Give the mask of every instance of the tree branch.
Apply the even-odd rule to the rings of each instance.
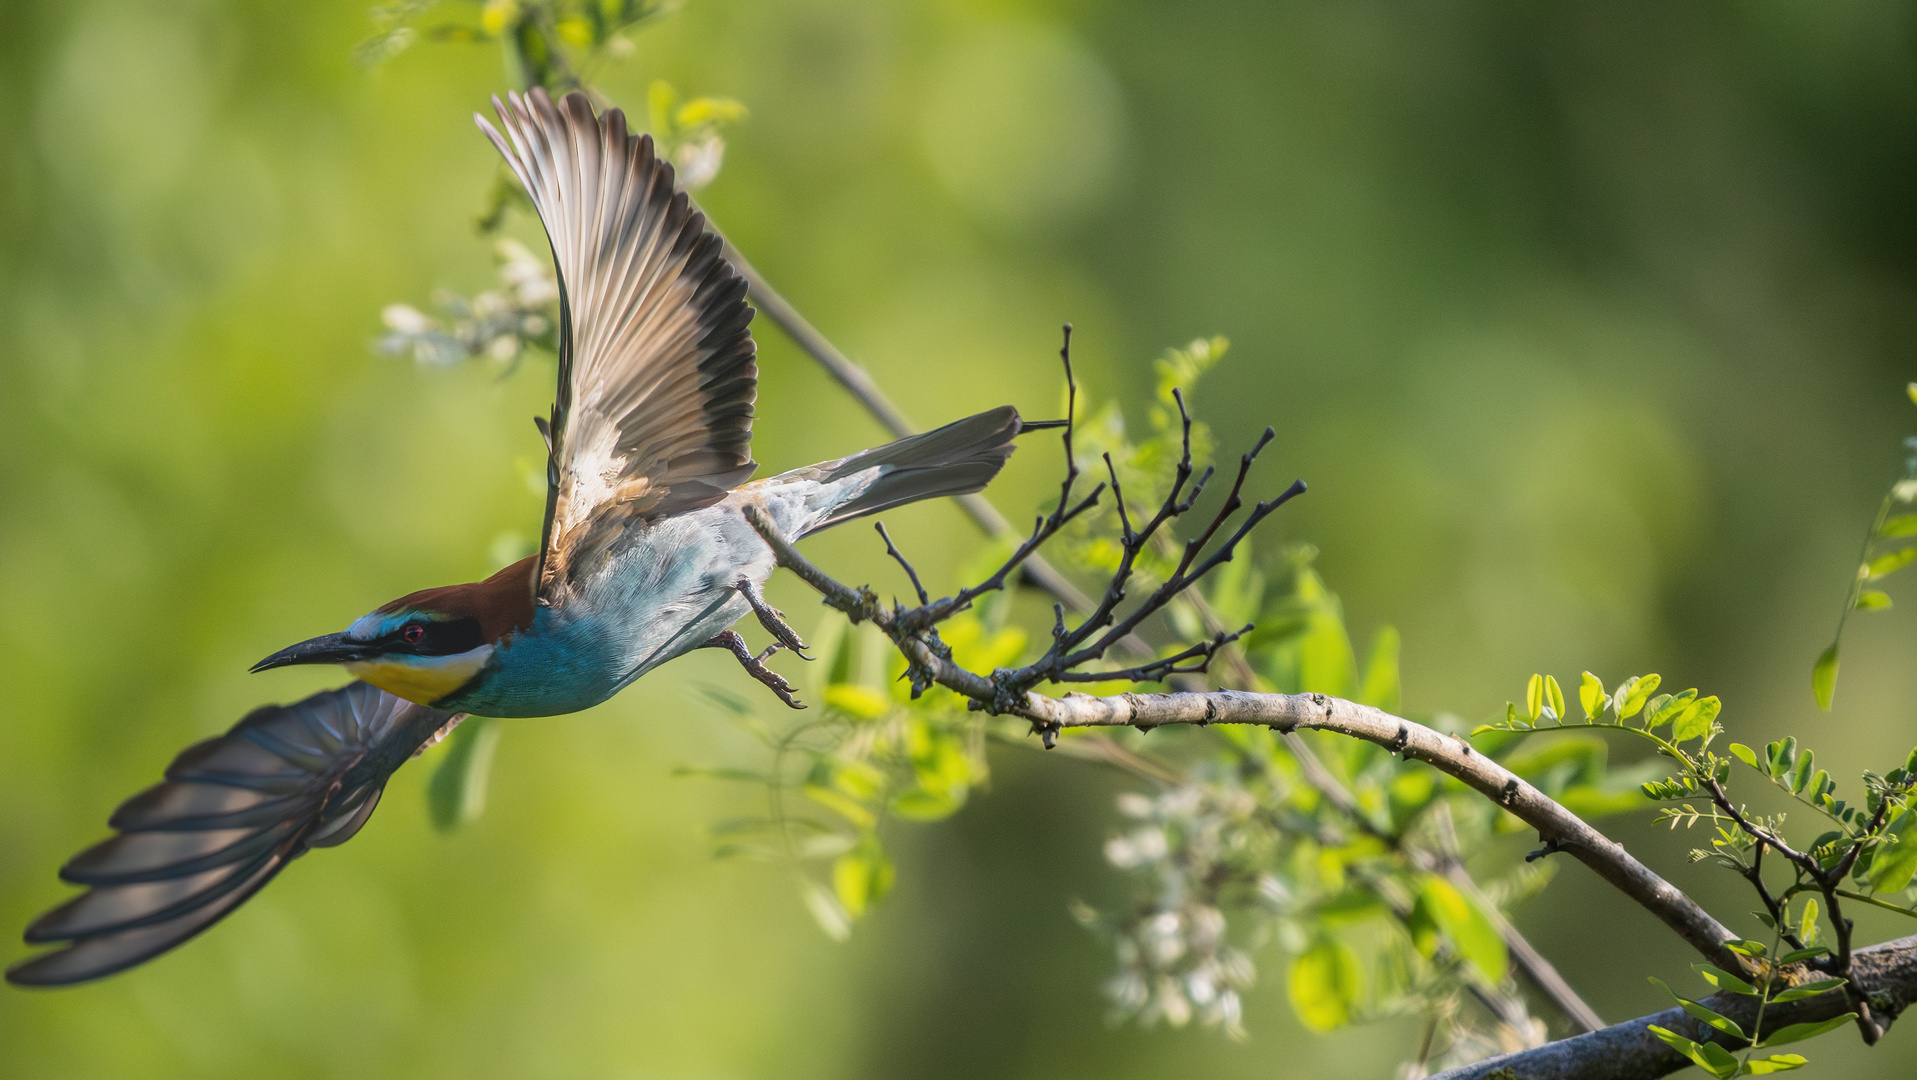
[[[1653,1024],[1702,1041],[1711,1035],[1729,1048],[1737,1044],[1692,1019],[1682,1008],[1674,1008],[1585,1034],[1446,1071],[1431,1080],[1650,1080],[1689,1067],[1693,1063],[1647,1031]],[[1886,1024],[1917,998],[1917,935],[1859,949],[1853,956],[1853,975],[1857,988],[1871,1000],[1876,1015]],[[1813,997],[1766,1007],[1763,1030],[1770,1033],[1790,1024],[1817,1022],[1841,1015],[1853,1009],[1843,992],[1835,990]],[[1703,998],[1701,1003],[1750,1030],[1759,1007],[1756,997],[1726,993]]]
[[[1024,717],[1043,735],[1071,728],[1133,727],[1142,731],[1173,724],[1243,723],[1265,726],[1281,733],[1317,729],[1362,739],[1425,762],[1462,782],[1538,830],[1544,842],[1570,853],[1658,918],[1713,963],[1732,971],[1747,971],[1744,959],[1724,945],[1739,939],[1682,892],[1568,810],[1461,739],[1371,707],[1320,694],[1291,695],[1228,691],[1049,697],[1033,691],[1007,695],[1003,682],[962,669],[918,634],[902,627],[904,611],[884,607],[870,590],[847,587],[805,559],[757,506],[748,505],[743,512],[773,550],[777,564],[797,574],[855,622],[870,621],[885,631],[908,660],[914,676],[950,689],[969,699],[973,708]]]

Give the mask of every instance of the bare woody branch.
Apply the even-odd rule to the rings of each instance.
[[[844,586],[804,558],[756,507],[747,507],[747,516],[772,548],[779,565],[793,572],[854,621],[871,621],[890,636],[918,676],[955,691],[985,711],[1017,715],[1031,721],[1041,735],[1076,728],[1129,727],[1146,731],[1167,725],[1256,724],[1281,732],[1324,730],[1364,740],[1427,763],[1466,784],[1536,829],[1547,845],[1570,854],[1657,917],[1708,960],[1730,971],[1747,970],[1744,959],[1724,946],[1738,938],[1682,892],[1574,814],[1501,765],[1473,749],[1467,741],[1369,706],[1319,694],[1272,694],[1229,690],[1097,697],[1073,693],[1057,699],[1030,690],[1007,696],[1003,681],[960,668],[931,643],[902,626],[896,609],[886,608],[870,590]]]

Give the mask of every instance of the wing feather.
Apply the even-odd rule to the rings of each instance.
[[[123,803],[110,819],[118,834],[77,854],[61,871],[63,879],[89,889],[35,920],[24,933],[27,943],[62,945],[9,968],[7,980],[25,986],[61,985],[109,975],[172,948],[213,924],[309,848],[335,845],[349,839],[368,820],[391,773],[456,715],[410,703],[361,682],[286,705],[255,710],[224,735],[189,746],[167,767],[165,781]]]
[[[630,524],[711,504],[755,471],[749,450],[757,374],[745,282],[722,257],[722,243],[675,185],[672,165],[658,159],[650,137],[632,135],[618,109],[597,116],[583,95],[571,94],[556,103],[541,89],[493,100],[501,125],[477,121],[526,188],[549,235],[561,288],[561,363],[549,438],[549,501],[539,574],[540,594],[549,597],[619,538]]]

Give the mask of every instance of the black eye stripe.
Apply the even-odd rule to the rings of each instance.
[[[379,643],[384,652],[425,656],[444,656],[467,652],[485,643],[477,617],[467,617],[454,620],[423,620],[400,627],[384,636]],[[405,636],[410,626],[420,626],[425,632],[423,638],[416,642],[408,642]]]

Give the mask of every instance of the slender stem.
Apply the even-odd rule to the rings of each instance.
[[[1836,894],[1842,897],[1890,911],[1912,918],[1917,918],[1917,908],[1909,908],[1895,905],[1875,897],[1845,889],[1836,889]]]
[[[1749,1063],[1762,1039],[1764,1015],[1769,1005],[1778,972],[1777,967],[1773,964],[1766,969],[1760,988],[1761,993],[1755,1018],[1750,1031],[1751,1038],[1745,1050],[1743,1061],[1745,1073],[1750,1073]],[[1770,954],[1775,955],[1783,938],[1783,922],[1779,921],[1774,929],[1774,937]]]

